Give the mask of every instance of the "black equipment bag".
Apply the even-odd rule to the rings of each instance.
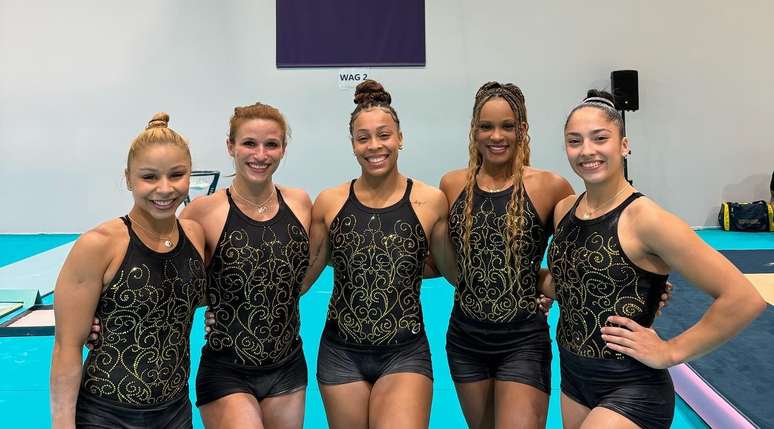
[[[774,214],[771,206],[764,200],[747,203],[733,202],[724,202],[721,206],[718,216],[718,220],[722,229],[726,231],[774,231]]]

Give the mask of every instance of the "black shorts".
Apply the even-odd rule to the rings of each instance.
[[[247,393],[252,395],[259,401],[269,397],[284,395],[298,391],[306,387],[308,378],[307,371],[307,366],[301,346],[279,362],[261,367],[254,367],[239,365],[203,352],[196,379],[197,408],[228,395],[236,393]]]
[[[549,331],[544,315],[540,314],[532,319],[504,324],[487,323],[465,318],[455,312],[452,316],[447,333],[447,357],[452,378],[455,383],[469,383],[493,378],[500,381],[510,381],[525,384],[536,388],[548,394],[550,392],[551,364],[552,357]]]
[[[185,429],[192,428],[192,410],[187,388],[184,393],[178,398],[160,405],[140,408],[105,400],[81,390],[77,400],[75,421],[77,428],[92,429],[162,429],[166,428],[177,429]]]
[[[583,358],[559,346],[561,369],[561,391],[575,401],[591,409],[598,407],[606,408],[624,416],[643,428],[669,428],[673,418],[675,403],[674,386],[667,370],[650,368],[636,360],[628,358],[623,360]]]
[[[323,333],[319,349],[317,365],[317,378],[319,383],[332,385],[343,384],[360,381],[366,381],[373,384],[382,376],[395,373],[415,373],[423,375],[432,380],[432,367],[430,350],[428,342],[424,333],[413,343],[393,347],[381,346],[366,347],[348,346],[338,344],[330,339],[326,329]]]

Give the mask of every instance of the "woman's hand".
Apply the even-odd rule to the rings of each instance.
[[[550,310],[553,304],[554,301],[555,300],[542,294],[540,294],[537,299],[539,309],[546,315],[544,316],[548,316]]]
[[[619,327],[607,326],[601,328],[602,338],[609,349],[629,356],[652,368],[661,369],[669,368],[677,363],[672,357],[672,350],[668,342],[661,339],[654,329],[644,327],[629,318],[617,316],[610,316],[606,321]]]
[[[98,317],[94,317],[91,327],[90,332],[87,338],[87,341],[85,345],[89,350],[93,349],[98,342],[101,334],[101,327],[100,322]]]
[[[665,292],[661,295],[658,309],[656,313],[656,317],[661,316],[662,312],[662,309],[666,307],[672,298],[673,285],[668,281],[665,284]]]
[[[208,310],[208,311],[205,312],[205,339],[206,339],[208,335],[212,330],[212,326],[216,324],[215,316],[214,312]]]

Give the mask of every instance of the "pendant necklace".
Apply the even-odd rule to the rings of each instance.
[[[150,229],[145,227],[129,215],[126,216],[131,220],[132,224],[138,227],[147,234],[154,238],[158,241],[162,241],[163,245],[167,248],[172,248],[174,244],[171,238],[174,232],[174,228],[169,234],[168,232],[166,239],[163,235],[154,233]]]
[[[627,188],[627,186],[623,186],[617,193],[607,200],[593,208],[589,205],[588,200],[588,193],[586,196],[586,201],[587,209],[588,210],[584,211],[583,218],[584,220],[588,220],[592,214],[596,212],[600,209],[604,207],[609,203],[614,200],[624,192]]]
[[[273,197],[276,189],[272,186],[272,190],[266,199],[259,203],[256,203],[245,197],[240,194],[236,189],[234,185],[232,185],[231,190],[237,197],[255,208],[258,214],[264,214],[269,209],[271,201]]]
[[[480,188],[481,188],[485,191],[491,193],[496,193],[504,190],[513,185],[512,184],[513,174],[506,179],[507,181],[505,185],[501,187],[498,188],[482,186],[479,179],[477,177],[477,182]]]

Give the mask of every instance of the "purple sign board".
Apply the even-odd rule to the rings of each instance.
[[[321,67],[366,67],[425,66],[425,23],[424,0],[276,0],[276,64],[278,68]]]

